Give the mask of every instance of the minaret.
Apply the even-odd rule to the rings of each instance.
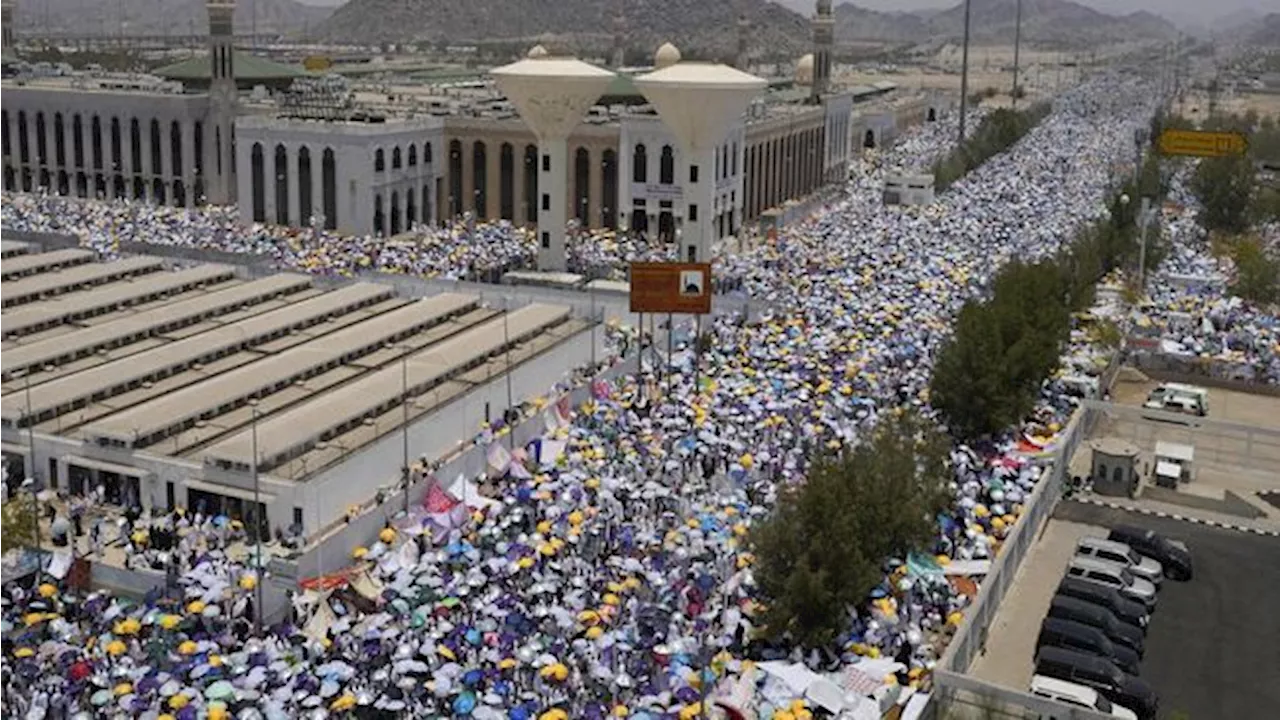
[[[827,91],[830,79],[835,20],[832,11],[832,0],[817,0],[815,16],[812,21],[812,33],[814,64],[813,79],[810,100],[817,103]]]
[[[205,147],[212,148],[215,162],[205,164],[207,179],[206,186],[207,202],[215,204],[229,204],[236,200],[236,182],[233,167],[234,148],[232,141],[238,101],[235,77],[233,20],[236,0],[206,0],[209,19],[209,52],[211,67],[209,94],[211,126],[217,130],[208,137]]]
[[[6,50],[12,51],[13,38],[14,34],[13,27],[13,12],[15,4],[14,0],[4,0],[0,5],[0,45]]]
[[[734,66],[743,72],[747,72],[747,67],[749,63],[748,53],[749,45],[749,37],[751,26],[750,22],[744,12],[740,12],[737,23],[737,47]]]
[[[619,2],[618,14],[613,18],[613,43],[611,59],[611,66],[615,69],[620,68],[624,65],[625,59],[624,49],[625,45],[626,20],[625,15],[624,4]]]

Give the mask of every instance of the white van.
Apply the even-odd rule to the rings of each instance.
[[[1094,689],[1074,683],[1040,675],[1033,675],[1030,689],[1032,694],[1061,703],[1086,708],[1111,717],[1137,720],[1137,714],[1126,708],[1113,704]]]
[[[1166,383],[1159,386],[1150,393],[1147,400],[1144,404],[1144,408],[1177,412],[1196,415],[1202,417],[1207,416],[1209,409],[1208,390],[1202,387],[1179,383]]]

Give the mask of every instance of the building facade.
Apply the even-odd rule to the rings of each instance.
[[[249,116],[236,119],[237,165],[247,170],[238,174],[239,213],[243,222],[296,226],[318,226],[353,234],[395,235],[414,226],[438,221],[439,178],[436,170],[438,150],[443,147],[443,123],[438,119],[416,120],[391,119],[385,122],[331,121],[265,116]]]

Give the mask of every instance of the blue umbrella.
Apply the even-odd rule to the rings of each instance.
[[[467,691],[458,696],[454,701],[452,705],[454,712],[459,715],[469,715],[476,705],[477,701],[474,693]]]

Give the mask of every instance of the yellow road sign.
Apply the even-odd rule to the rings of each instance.
[[[1244,154],[1248,146],[1247,140],[1243,134],[1234,132],[1219,132],[1188,130],[1169,129],[1162,132],[1158,141],[1158,146],[1161,153],[1165,155],[1204,157],[1219,157]]]
[[[332,68],[332,61],[329,57],[313,55],[304,59],[303,64],[305,69],[312,72],[321,72]]]

